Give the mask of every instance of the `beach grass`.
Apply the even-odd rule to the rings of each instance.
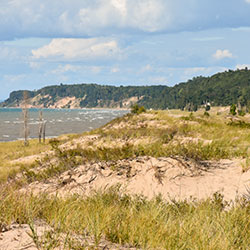
[[[69,149],[52,148],[57,151],[56,156],[58,159],[56,166],[52,166],[53,171],[48,171],[46,175],[39,173],[39,177],[32,173],[33,178],[49,178],[50,174],[67,170],[72,164],[76,166],[81,163],[75,160],[76,157],[82,157],[86,160],[93,160],[104,161],[124,159],[140,156],[166,157],[177,156],[193,159],[198,161],[227,159],[238,158],[245,159],[245,164],[241,165],[244,172],[248,169],[250,153],[250,145],[249,118],[241,118],[235,121],[227,118],[227,114],[223,113],[218,115],[218,112],[213,111],[209,117],[204,116],[202,112],[193,113],[177,111],[154,111],[156,110],[136,115],[128,114],[122,117],[117,118],[100,128],[81,134],[63,135],[58,138],[58,146],[68,142],[72,142],[76,141],[76,145]],[[0,143],[0,181],[6,181],[9,177],[13,176],[19,171],[31,169],[40,165],[35,162],[33,155],[38,155],[52,149],[48,140],[43,144],[39,144],[37,140],[29,140],[29,145],[25,148],[22,141],[6,142]],[[98,135],[98,139],[83,145],[77,143],[78,140],[89,135]],[[46,166],[47,159],[40,164]],[[25,156],[28,161],[22,161]]]
[[[112,243],[124,244],[143,249],[248,249],[250,242],[250,193],[229,205],[218,192],[212,197],[205,200],[177,201],[166,202],[159,195],[150,200],[140,195],[135,196],[124,194],[117,186],[104,190],[96,191],[85,197],[74,195],[62,198],[44,193],[36,195],[19,191],[21,179],[21,188],[33,181],[44,181],[65,171],[77,167],[85,162],[116,161],[140,156],[167,157],[181,157],[199,162],[203,161],[238,158],[242,160],[242,172],[249,171],[250,146],[249,117],[239,118],[227,117],[227,114],[215,110],[205,117],[202,111],[195,113],[176,111],[157,111],[153,110],[139,115],[128,114],[115,119],[102,127],[79,135],[64,135],[40,145],[37,140],[29,140],[29,146],[24,146],[22,141],[0,143],[0,228],[13,223],[24,224],[29,224],[32,232],[31,236],[39,249],[52,249],[57,246],[61,233],[68,236],[64,243],[65,249],[93,249],[76,240],[73,235],[92,236],[97,247],[103,238]],[[42,221],[51,226],[51,232],[38,237],[34,226],[36,221]],[[96,139],[84,142],[84,138],[95,135]],[[15,176],[21,172],[21,178],[15,183]],[[34,155],[41,157],[35,160]]]
[[[206,200],[189,202],[172,200],[172,202],[166,202],[159,196],[149,200],[141,196],[132,196],[123,194],[118,187],[113,187],[104,191],[97,191],[87,197],[74,196],[63,199],[58,198],[57,196],[51,197],[45,194],[40,194],[38,197],[31,194],[21,194],[14,189],[7,187],[0,190],[0,207],[1,213],[0,224],[8,225],[14,222],[32,225],[36,221],[43,221],[53,228],[53,235],[48,238],[46,242],[55,243],[55,237],[62,233],[69,235],[68,244],[70,236],[76,234],[84,237],[88,235],[92,236],[96,245],[104,238],[110,242],[122,244],[128,244],[137,248],[146,249],[248,249],[250,242],[250,230],[249,215],[250,209],[249,200],[243,199],[237,202],[228,210],[224,210],[226,203],[221,195],[217,194]],[[42,241],[34,234],[32,239],[43,249]],[[85,249],[81,242],[75,243],[76,249]]]
[[[0,182],[2,181],[6,181],[8,177],[19,171],[20,167],[25,163],[19,162],[18,163],[18,159],[26,157],[33,157],[34,155],[38,155],[50,149],[50,147],[48,141],[44,143],[39,143],[37,139],[31,139],[28,146],[24,146],[24,142],[20,140],[18,141],[4,142],[0,142]],[[25,164],[26,166],[30,163],[26,162]]]

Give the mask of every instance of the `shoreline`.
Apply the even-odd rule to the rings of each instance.
[[[37,114],[40,110],[44,111],[43,116],[47,122],[46,129],[46,138],[50,139],[52,138],[56,138],[62,135],[79,134],[93,130],[100,127],[114,119],[122,116],[128,113],[128,110],[108,109],[39,109],[33,108],[28,111],[30,111],[29,122],[28,126],[30,131],[29,140],[38,139],[38,130],[39,122]],[[1,119],[0,123],[1,129],[0,139],[0,143],[7,142],[23,141],[24,140],[22,132],[23,128],[23,120],[21,114],[22,110],[19,108],[15,108],[0,108]]]
[[[51,107],[47,108],[43,107],[37,107],[33,106],[31,107],[27,107],[27,109],[45,110],[115,110],[128,111],[131,109],[129,108],[107,108],[109,107],[105,108],[99,107],[85,108],[87,107],[82,108],[78,107],[80,108],[59,108]],[[22,107],[0,107],[0,111],[2,109],[18,109],[22,110],[24,108]]]

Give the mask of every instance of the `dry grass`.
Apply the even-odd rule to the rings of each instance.
[[[5,183],[8,178],[21,171],[23,175],[24,182],[28,182],[45,180],[62,172],[75,167],[86,161],[113,161],[140,156],[152,156],[156,157],[167,156],[180,157],[197,161],[233,158],[237,157],[243,159],[243,171],[249,171],[249,157],[250,135],[248,118],[239,118],[243,121],[231,125],[223,113],[218,116],[216,110],[207,117],[200,111],[191,115],[187,112],[175,111],[151,111],[137,116],[127,115],[112,121],[103,127],[81,135],[62,136],[59,141],[55,140],[48,144],[38,144],[36,140],[31,140],[28,147],[23,147],[23,141],[0,143],[0,179],[2,183],[0,189],[0,227],[14,222],[31,225],[36,220],[43,220],[52,227],[55,235],[62,233],[69,235],[75,234],[82,235],[93,235],[97,246],[103,237],[112,242],[122,244],[127,243],[138,248],[153,249],[248,249],[250,244],[249,199],[245,198],[238,201],[228,210],[223,209],[227,206],[220,194],[215,194],[212,198],[201,201],[185,202],[173,201],[169,204],[159,197],[149,200],[141,196],[129,196],[121,193],[118,187],[94,193],[88,197],[73,196],[63,199],[42,194],[35,196],[31,194],[20,194],[16,187]],[[11,161],[51,150],[51,145],[54,153],[37,162],[11,164]],[[98,135],[97,139],[81,146],[81,136],[90,135]],[[52,246],[55,239],[49,233],[45,241]],[[38,241],[34,232],[32,236],[37,245],[42,249],[44,244]],[[159,169],[155,169],[155,176],[161,183],[161,173]],[[67,142],[71,142],[71,148],[65,148],[58,146]],[[85,249],[79,244],[74,248],[67,249]]]
[[[50,198],[45,194],[39,196],[27,195],[21,195],[14,190],[10,191],[10,187],[7,189],[1,189],[0,194],[0,208],[1,212],[0,223],[7,225],[13,222],[17,222],[21,224],[31,224],[36,220],[43,220],[53,228],[53,236],[63,232],[69,235],[75,234],[82,235],[93,235],[97,246],[102,237],[112,242],[122,244],[127,243],[138,248],[149,249],[248,249],[250,242],[250,227],[249,218],[250,206],[245,200],[239,201],[228,211],[224,211],[225,203],[222,196],[215,194],[213,198],[198,202],[194,201],[190,203],[173,201],[169,203],[164,202],[160,197],[147,201],[144,197],[123,195],[118,188],[112,188],[103,192],[97,192],[86,198],[75,196],[63,200],[56,197]],[[45,243],[53,243],[53,239],[49,234]],[[34,240],[39,246],[38,238],[34,236]]]
[[[151,111],[138,115],[134,115],[128,114],[123,117],[115,119],[103,127],[81,135],[74,135],[60,136],[60,145],[69,141],[74,149],[65,149],[63,154],[68,154],[68,162],[75,162],[74,157],[79,156],[86,158],[86,160],[114,160],[147,155],[157,157],[166,156],[166,157],[178,155],[184,157],[196,160],[214,160],[239,157],[246,159],[250,157],[250,134],[248,126],[249,122],[246,118],[241,118],[242,122],[237,121],[237,125],[232,126],[232,122],[225,118],[225,114],[217,115],[216,110],[208,117],[204,117],[202,112],[192,113],[170,110],[172,111]],[[30,146],[24,147],[22,141],[0,143],[0,180],[3,181],[17,172],[23,169],[28,169],[34,166],[34,161],[24,163],[16,161],[14,165],[11,161],[21,158],[38,154],[52,148],[47,144],[40,144],[35,140],[30,140]],[[99,135],[98,139],[90,142],[81,147],[81,138],[92,134]],[[249,167],[244,167],[245,172]]]
[[[23,165],[29,165],[29,163],[28,162],[24,163],[16,161],[17,162],[12,163],[12,161],[18,160],[18,159],[35,155],[37,155],[48,150],[49,150],[50,147],[48,141],[44,144],[40,144],[39,145],[38,140],[29,140],[29,145],[25,147],[23,141],[1,142],[0,145],[0,182],[6,181],[9,176],[15,175],[20,169]]]

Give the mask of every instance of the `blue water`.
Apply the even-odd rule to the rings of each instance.
[[[46,121],[46,137],[53,137],[57,136],[61,134],[76,133],[81,133],[85,131],[89,131],[93,129],[97,128],[105,124],[114,118],[119,117],[129,112],[128,111],[122,110],[114,110],[108,109],[106,110],[80,109],[28,109],[28,118],[29,138],[38,138],[39,122],[39,112],[42,111],[44,121]],[[16,108],[0,108],[0,141],[11,141],[16,140],[23,139],[23,125],[24,127],[22,109]]]

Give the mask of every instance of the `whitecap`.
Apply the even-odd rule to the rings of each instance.
[[[30,122],[29,125],[35,125],[40,124],[40,122]]]

